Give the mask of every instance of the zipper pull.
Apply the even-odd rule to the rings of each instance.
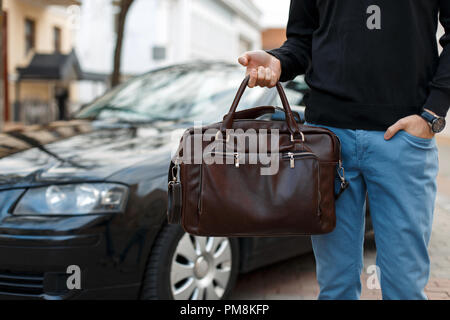
[[[295,168],[295,164],[294,155],[292,152],[289,152],[288,155],[290,158],[290,166],[291,168]]]
[[[239,153],[235,153],[234,155],[235,161],[235,167],[238,168],[239,168]]]

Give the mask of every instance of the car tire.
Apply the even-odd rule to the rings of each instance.
[[[236,280],[239,268],[239,245],[237,239],[218,237],[201,237],[189,235],[178,225],[165,225],[160,232],[151,251],[144,276],[141,293],[141,299],[148,300],[201,300],[226,299],[230,294]]]

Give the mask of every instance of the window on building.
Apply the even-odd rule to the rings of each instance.
[[[153,46],[152,55],[152,57],[154,61],[158,61],[165,60],[166,58],[166,48],[162,46]]]
[[[25,46],[26,54],[28,54],[30,50],[31,50],[35,48],[35,36],[36,38],[35,29],[35,21],[30,19],[26,19],[25,22]]]
[[[58,27],[54,27],[53,30],[54,49],[55,52],[61,52],[61,29]]]

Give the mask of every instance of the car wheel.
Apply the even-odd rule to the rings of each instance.
[[[151,252],[145,274],[142,288],[141,299],[205,300],[226,299],[229,295],[237,277],[239,262],[239,248],[237,239],[222,237],[201,237],[188,234],[178,225],[166,225],[160,233]]]

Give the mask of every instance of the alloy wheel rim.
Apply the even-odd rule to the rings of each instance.
[[[203,237],[193,236],[185,233],[179,241],[174,253],[170,269],[170,284],[172,295],[175,300],[214,300],[221,299],[228,285],[230,279],[232,264],[232,254],[229,239],[225,237]]]

